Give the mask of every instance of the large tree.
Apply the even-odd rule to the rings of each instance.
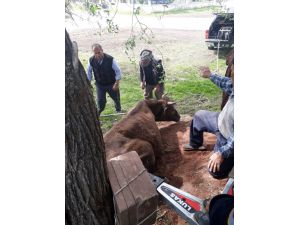
[[[108,179],[103,137],[99,121],[97,117],[96,105],[91,91],[91,87],[87,79],[86,74],[82,65],[78,58],[78,49],[76,44],[71,42],[68,32],[66,30],[65,35],[65,136],[65,214],[65,223],[69,225],[110,225],[114,224],[112,195]]]

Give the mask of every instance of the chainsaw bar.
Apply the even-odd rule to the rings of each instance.
[[[234,180],[233,178],[229,178],[226,184],[222,193],[223,194],[233,195],[232,196],[234,195]]]
[[[166,202],[185,220],[191,225],[208,225],[209,223],[208,214],[205,207],[205,201],[194,196],[188,193],[174,187],[166,183],[165,183],[163,179],[152,174],[150,174],[152,181],[156,187],[157,192],[163,197],[165,202]]]

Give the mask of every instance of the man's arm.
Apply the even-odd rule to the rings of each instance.
[[[233,86],[231,78],[226,77],[211,73],[209,67],[200,67],[200,72],[204,78],[210,78],[211,81],[228,94],[230,95],[231,94],[233,90]]]
[[[229,95],[232,93],[233,89],[232,81],[231,78],[227,77],[221,76],[217,74],[212,73],[210,76],[210,80],[224,91]]]
[[[116,91],[119,89],[119,82],[121,78],[122,75],[121,72],[120,68],[117,63],[115,59],[113,59],[112,66],[112,68],[115,72],[115,78],[116,80],[114,85],[113,86],[113,90]]]
[[[121,70],[115,59],[113,59],[112,65],[112,69],[114,70],[116,75],[115,76],[116,81],[120,82],[118,81],[121,79],[122,75]]]
[[[87,72],[87,77],[90,82],[92,79],[92,74],[93,70],[92,72],[92,67],[88,61]]]
[[[144,71],[141,65],[140,66],[140,86],[143,90],[144,89],[146,84],[145,83]]]
[[[144,74],[142,66],[140,66],[140,81],[143,82],[144,80]]]
[[[233,146],[234,144],[234,137],[233,135],[229,137],[226,144],[220,148],[215,152],[211,155],[208,165],[209,170],[213,172],[219,171],[220,169],[221,164],[225,158],[227,158],[231,156],[233,156],[234,152]]]
[[[234,134],[233,134],[227,139],[227,143],[218,149],[218,150],[221,154],[223,158],[227,158],[233,155],[234,153]]]

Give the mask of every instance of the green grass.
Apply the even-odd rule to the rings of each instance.
[[[221,92],[219,88],[217,87],[208,79],[201,78],[194,67],[187,67],[179,66],[175,68],[176,74],[171,77],[167,77],[165,84],[166,92],[171,99],[177,102],[176,107],[180,114],[188,114],[192,116],[198,109],[213,110],[219,110],[220,104]],[[139,101],[143,99],[143,92],[140,88],[137,76],[132,74],[124,74],[120,84],[121,100],[122,110],[127,111],[134,107]],[[113,124],[121,119],[121,115],[114,115],[107,117],[100,117],[103,133],[107,132],[113,125]],[[107,102],[105,110],[102,113],[102,115],[115,114],[114,101],[107,95]],[[225,61],[221,59],[220,62],[220,66],[224,71]],[[95,84],[93,83],[95,99],[96,97],[95,88]],[[213,62],[210,68],[213,70],[215,62]],[[83,62],[86,62],[86,59],[82,59]]]

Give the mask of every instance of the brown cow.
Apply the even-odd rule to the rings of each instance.
[[[179,121],[180,117],[174,106],[174,102],[170,102],[160,99],[162,100],[145,100],[138,103],[136,107],[131,110],[128,115],[116,124],[105,134],[104,138],[107,160],[130,151],[136,151],[140,157],[145,167],[150,171],[154,169],[155,162],[155,158],[163,154],[163,146],[160,133],[155,121]]]

